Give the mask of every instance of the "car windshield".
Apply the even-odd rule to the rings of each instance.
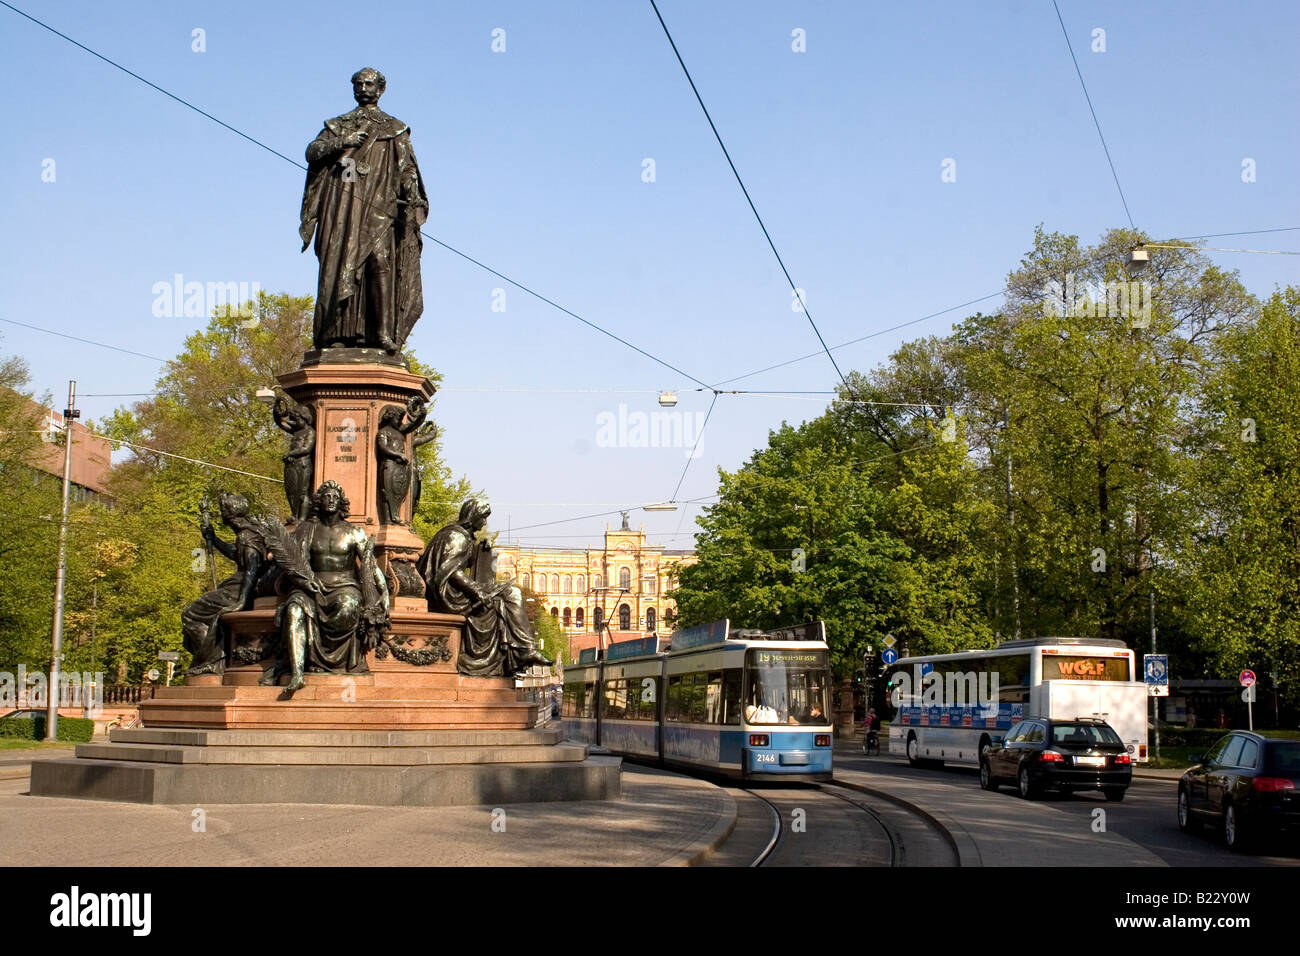
[[[1281,776],[1300,777],[1300,741],[1269,741],[1267,748],[1267,755],[1268,772]]]
[[[1054,745],[1066,747],[1092,747],[1100,745],[1122,745],[1122,741],[1109,726],[1103,724],[1083,723],[1063,723],[1052,726],[1052,741]]]

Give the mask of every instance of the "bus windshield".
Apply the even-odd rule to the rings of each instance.
[[[780,649],[750,648],[746,655],[744,701],[745,721],[752,724],[827,724],[830,720],[830,677],[828,651],[819,649]]]

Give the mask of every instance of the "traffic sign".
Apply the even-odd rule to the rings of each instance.
[[[1146,684],[1163,685],[1168,685],[1168,664],[1167,655],[1161,654],[1145,654],[1144,659],[1144,666],[1145,680]]]
[[[1149,697],[1165,697],[1169,696],[1169,684],[1147,684],[1148,694]]]
[[[1256,681],[1256,676],[1253,671],[1249,669],[1245,669],[1241,673],[1239,677],[1240,684],[1244,687],[1251,687]]]
[[[172,662],[180,660],[180,653],[177,651],[159,651],[157,655],[157,660]]]
[[[1249,685],[1242,692],[1242,702],[1253,703],[1257,700],[1257,687],[1254,685]]]
[[[887,665],[892,665],[898,660],[898,653],[891,648],[884,651],[881,654],[882,661]]]
[[[160,671],[156,668],[151,668],[146,675],[150,681],[157,681],[160,676]]]
[[[886,635],[882,642],[886,648],[892,648],[896,642],[896,640],[892,634]]]

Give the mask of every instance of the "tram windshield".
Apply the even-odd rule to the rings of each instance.
[[[746,655],[744,698],[744,713],[747,724],[826,724],[830,722],[830,676],[828,652],[822,649],[780,649],[750,648]]]

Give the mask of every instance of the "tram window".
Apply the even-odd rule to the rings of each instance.
[[[723,714],[722,723],[730,725],[737,725],[741,723],[741,680],[742,672],[739,668],[723,671],[723,686],[722,690],[723,704]]]
[[[722,723],[723,699],[723,676],[721,671],[709,672],[707,679],[705,706],[705,721],[712,724]]]
[[[605,686],[604,701],[604,715],[611,719],[621,719],[625,717],[627,694],[627,681],[619,679],[607,681]]]
[[[581,716],[591,718],[595,716],[594,712],[596,699],[596,686],[594,682],[584,684],[584,694],[582,702],[582,707]]]
[[[682,676],[675,675],[668,678],[668,686],[665,704],[665,720],[672,721],[681,721],[682,703]]]

